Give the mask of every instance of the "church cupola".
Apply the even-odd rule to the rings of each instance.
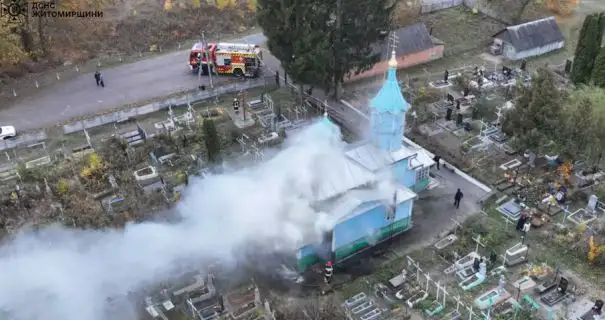
[[[402,146],[402,141],[405,125],[405,115],[409,106],[402,93],[397,77],[397,69],[398,65],[395,50],[393,50],[388,65],[387,77],[382,87],[376,96],[370,102],[371,117],[370,126],[370,141],[377,147],[383,150],[391,152],[399,150]]]

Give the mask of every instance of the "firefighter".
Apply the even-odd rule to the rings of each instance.
[[[333,274],[333,266],[331,261],[329,261],[325,264],[324,271],[324,281],[326,284],[330,282]]]
[[[234,98],[233,103],[233,109],[235,113],[235,114],[239,114],[239,100],[236,98]]]

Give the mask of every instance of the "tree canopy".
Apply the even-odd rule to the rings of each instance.
[[[533,80],[530,88],[518,87],[520,92],[516,100],[514,109],[506,113],[503,125],[503,131],[512,136],[513,146],[521,150],[528,150],[538,154],[558,155],[565,159],[572,160],[585,160],[595,164],[600,162],[605,144],[605,89],[594,86],[581,86],[568,93],[558,89],[552,72],[542,69]]]
[[[597,56],[599,53],[603,35],[603,29],[605,25],[605,15],[602,13],[597,13],[586,16],[579,37],[574,56],[574,62],[570,77],[573,83],[577,85],[582,84],[586,84],[590,81]]]
[[[203,130],[204,142],[206,149],[208,159],[211,163],[216,164],[222,162],[221,145],[221,141],[218,135],[216,127],[214,123],[211,119],[204,119],[202,126]]]
[[[605,48],[601,48],[596,58],[594,68],[592,72],[592,83],[596,86],[603,88],[605,88]]]
[[[291,79],[298,83],[315,85],[327,91],[337,94],[339,86],[349,74],[356,74],[371,69],[380,59],[379,50],[375,50],[379,42],[383,41],[390,27],[391,15],[395,5],[392,1],[380,0],[370,2],[359,0],[329,0],[325,1],[315,0],[306,1],[298,0],[258,0],[257,20],[268,38],[267,44],[272,54],[279,60]]]
[[[513,136],[513,143],[519,150],[530,150],[537,153],[542,153],[545,147],[551,144],[551,143],[559,133],[563,96],[557,87],[554,76],[551,72],[545,69],[539,69],[537,76],[532,79],[532,83],[529,88],[519,87],[519,95],[515,104],[515,108],[513,112],[507,112],[503,124],[503,131]]]

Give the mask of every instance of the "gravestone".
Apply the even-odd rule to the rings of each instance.
[[[595,212],[598,201],[598,197],[595,195],[591,195],[588,202],[587,207],[587,211],[593,213]]]

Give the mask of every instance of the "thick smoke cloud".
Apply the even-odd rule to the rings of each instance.
[[[202,261],[219,259],[224,263],[235,263],[239,257],[239,250],[253,243],[268,251],[279,250],[290,253],[299,246],[303,238],[318,237],[333,223],[327,215],[314,211],[311,205],[316,195],[316,187],[327,172],[338,169],[344,159],[339,135],[321,122],[307,128],[288,140],[285,147],[259,166],[194,181],[190,185],[178,210],[182,218],[177,224],[151,222],[128,225],[124,230],[85,231],[70,230],[55,226],[33,233],[24,232],[0,249],[0,318],[20,320],[40,319],[61,320],[95,320],[118,319],[115,314],[110,317],[106,314],[107,298],[124,299],[127,293],[170,279],[186,271],[199,270]],[[121,314],[125,320],[133,318],[122,310]]]

